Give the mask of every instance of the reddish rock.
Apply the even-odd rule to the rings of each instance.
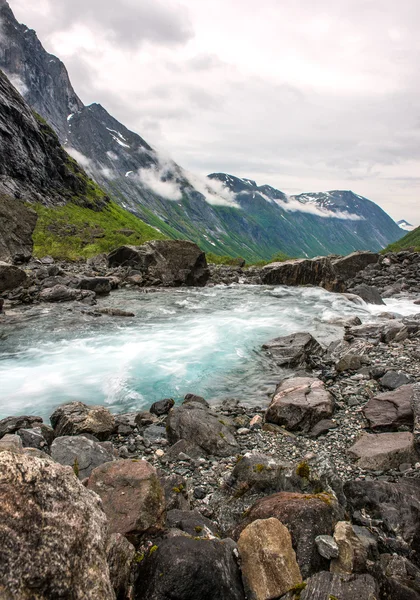
[[[413,426],[413,412],[411,404],[414,390],[414,385],[404,385],[393,391],[387,392],[377,395],[369,400],[365,406],[363,412],[371,427],[374,431],[379,430],[393,430],[397,429],[402,425]]]
[[[364,433],[359,439],[348,451],[351,457],[358,459],[358,466],[364,469],[381,470],[397,469],[402,463],[411,463],[417,459],[417,457],[414,446],[414,436],[408,432],[392,433],[372,434]]]

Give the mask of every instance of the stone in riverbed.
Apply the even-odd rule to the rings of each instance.
[[[382,470],[397,469],[401,464],[406,463],[410,464],[417,460],[414,444],[414,439],[413,434],[405,431],[400,433],[390,433],[372,434],[364,433],[359,439],[348,451],[350,456],[358,460],[357,464],[361,469]]]
[[[40,293],[39,297],[41,301],[53,303],[54,302],[64,302],[78,300],[88,303],[93,303],[95,298],[95,293],[92,291],[76,289],[59,284],[49,288],[43,289]]]
[[[308,432],[320,421],[331,417],[334,409],[334,399],[331,393],[325,389],[323,382],[317,378],[305,377],[297,377],[284,380],[277,388],[274,396],[269,407],[266,412],[265,417],[266,422],[273,423],[280,426],[284,426],[291,431],[297,430]]]
[[[292,547],[290,534],[287,528],[276,518],[267,519],[254,521],[243,530],[238,541],[238,550],[240,555],[242,574],[245,590],[248,596],[257,600],[266,600],[279,597],[302,582],[302,577],[296,559],[296,555]]]
[[[404,385],[396,390],[379,394],[370,399],[364,407],[363,410],[364,415],[368,421],[371,429],[375,431],[384,430],[394,430],[403,425],[407,425],[411,427],[413,424],[413,412],[411,404],[414,389],[414,385]]]
[[[362,298],[365,302],[369,304],[380,305],[386,305],[382,298],[378,289],[374,286],[369,286],[365,284],[361,284],[349,290],[352,293],[356,294]]]
[[[191,402],[172,409],[167,418],[167,436],[170,443],[174,444],[182,439],[197,445],[208,454],[216,456],[231,456],[238,452],[239,447],[234,436],[229,429],[224,423],[223,418],[214,413],[201,404]]]
[[[130,542],[136,545],[144,534],[151,534],[159,532],[163,529],[165,518],[165,497],[157,473],[153,466],[144,460],[126,459],[106,463],[94,469],[89,478],[87,487],[98,494],[102,500],[104,510],[108,518],[110,532],[125,535]]]
[[[101,441],[107,440],[115,429],[115,420],[112,414],[105,408],[101,406],[89,406],[81,402],[72,402],[60,406],[54,411],[50,418],[51,423],[54,429],[56,436],[77,435],[88,433],[93,435]]]
[[[83,290],[89,290],[94,292],[98,295],[104,295],[109,294],[112,288],[111,282],[109,278],[105,277],[84,277],[79,280],[78,287]]]
[[[233,553],[235,546],[231,540],[215,540],[195,539],[181,536],[156,541],[153,552],[150,551],[138,565],[138,574],[135,586],[135,600],[203,600],[245,600],[240,571]]]
[[[62,436],[55,439],[51,446],[51,456],[56,462],[73,467],[80,480],[89,477],[94,468],[100,465],[114,460],[114,455],[111,443],[99,443],[82,436]]]
[[[7,434],[12,434],[21,429],[25,429],[34,427],[39,425],[43,423],[43,418],[36,416],[20,416],[16,417],[8,417],[4,419],[0,420],[0,438]]]
[[[25,272],[21,269],[15,266],[2,262],[0,262],[0,294],[6,291],[14,289],[28,282],[28,278]]]
[[[106,518],[102,510],[99,498],[86,489],[77,479],[71,469],[43,459],[3,452],[0,456],[0,593],[2,598],[36,599],[67,598],[70,590],[72,598],[95,600],[115,599],[110,580],[106,552],[107,529]]]
[[[325,351],[322,347],[312,335],[308,333],[296,333],[291,335],[276,338],[264,344],[262,348],[268,351],[275,361],[278,366],[290,368],[297,367],[311,367],[314,363],[314,359],[323,355]]]
[[[168,414],[171,409],[175,405],[175,401],[171,398],[167,398],[156,402],[151,406],[150,411],[153,414],[160,416],[167,414]]]
[[[410,384],[412,380],[408,375],[400,371],[399,372],[391,370],[388,370],[379,380],[380,385],[387,389],[394,390],[402,386]]]

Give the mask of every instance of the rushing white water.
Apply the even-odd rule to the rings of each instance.
[[[135,318],[92,317],[69,305],[55,305],[24,309],[21,314],[0,324],[0,417],[21,414],[39,414],[47,418],[56,406],[68,401],[80,400],[89,404],[105,404],[115,412],[125,412],[149,407],[152,402],[165,397],[180,399],[188,392],[202,395],[209,399],[237,398],[244,402],[264,404],[282,375],[261,349],[261,344],[274,337],[300,331],[309,331],[322,343],[326,344],[342,335],[342,329],[330,322],[338,317],[357,315],[364,321],[371,320],[376,313],[389,310],[402,314],[415,314],[420,309],[410,302],[390,301],[387,307],[358,306],[339,295],[329,293],[319,288],[299,288],[251,286],[218,286],[213,288],[172,290],[149,293],[122,290],[101,301],[101,306],[116,306],[135,312]]]

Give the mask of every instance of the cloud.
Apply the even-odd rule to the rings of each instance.
[[[201,193],[209,204],[221,206],[228,206],[236,208],[240,208],[240,205],[236,201],[236,197],[221,181],[200,176],[189,172],[185,172],[185,175],[189,182],[197,191]]]
[[[29,91],[26,85],[19,76],[20,75],[14,74],[10,74],[6,72],[5,72],[9,80],[22,96],[25,96],[28,92]]]
[[[316,205],[311,203],[303,203],[297,200],[292,197],[288,197],[287,202],[276,200],[276,203],[287,211],[308,213],[323,218],[334,218],[342,220],[353,220],[351,221],[365,220],[361,216],[345,211],[333,211]]]
[[[171,159],[162,153],[159,154],[155,153],[155,157],[158,163],[152,167],[139,169],[134,176],[144,185],[158,195],[169,200],[176,201],[181,200],[183,195],[180,182],[174,179],[174,175],[179,169]]]
[[[90,159],[77,150],[72,147],[67,147],[66,145],[65,149],[69,155],[77,161],[80,166],[87,170],[91,169],[93,167],[91,159]]]

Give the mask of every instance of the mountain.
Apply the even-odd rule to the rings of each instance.
[[[410,250],[412,249],[417,252],[420,252],[420,227],[417,227],[408,233],[403,237],[396,242],[389,245],[386,249],[387,252],[398,252],[402,250]]]
[[[416,228],[414,226],[405,220],[401,220],[397,222],[397,224],[402,230],[407,231],[412,231]]]
[[[372,209],[368,200],[360,199],[354,202],[364,207],[363,214],[354,216],[330,206],[324,210],[309,198],[311,194],[290,199],[270,186],[257,186],[255,182],[223,174],[213,174],[207,178],[191,175],[172,161],[161,156],[142,138],[117,121],[99,104],[85,106],[73,89],[65,66],[58,58],[46,52],[34,31],[17,22],[6,0],[0,0],[0,18],[2,29],[0,39],[0,66],[29,103],[54,129],[64,147],[84,168],[91,177],[119,204],[168,237],[189,239],[198,243],[204,251],[243,257],[249,261],[268,258],[280,251],[295,256],[314,256],[319,254],[346,253],[358,249],[378,250],[401,236],[401,230],[380,208]],[[352,192],[334,192],[334,201],[340,204],[339,195]]]
[[[52,254],[57,257],[74,258],[96,254],[124,243],[142,243],[150,239],[163,238],[161,234],[112,201],[71,157],[63,149],[56,134],[44,120],[30,108],[5,75],[0,70],[0,214],[2,218],[0,225],[0,257],[12,260],[28,260],[32,248],[31,235],[36,224],[34,235],[35,251],[38,255]],[[27,209],[28,204],[38,214],[38,220],[32,210]]]

